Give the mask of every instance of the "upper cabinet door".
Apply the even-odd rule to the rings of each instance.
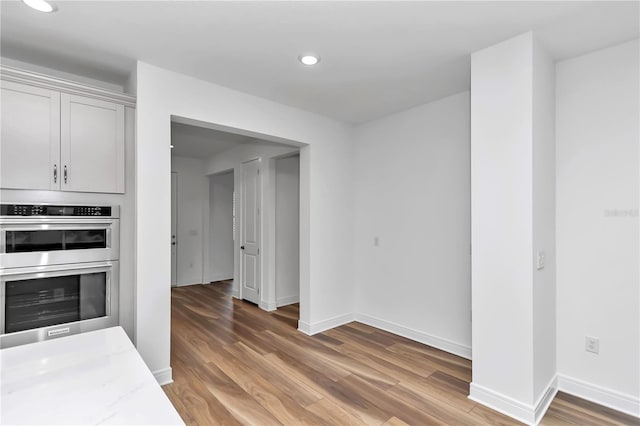
[[[1,81],[1,92],[0,181],[1,188],[22,189],[55,190],[60,188],[60,100],[60,92],[11,82]]]
[[[80,96],[65,94],[61,95],[61,159],[62,171],[61,190],[69,191],[115,193],[124,193],[125,125],[124,106],[117,104]]]

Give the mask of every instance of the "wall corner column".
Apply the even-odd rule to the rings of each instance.
[[[529,32],[474,53],[472,57],[471,88],[471,128],[472,268],[472,320],[473,376],[469,398],[529,424],[537,424],[555,395],[555,184],[554,68],[552,60],[536,42],[533,33]],[[537,253],[544,253],[544,267],[539,269]]]

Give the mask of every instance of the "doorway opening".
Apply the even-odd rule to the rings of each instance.
[[[171,124],[172,206],[172,288],[172,294],[182,294],[178,288],[193,286],[218,286],[217,294],[228,298],[231,308],[239,307],[239,303],[252,302],[264,311],[272,311],[297,329],[300,313],[300,147],[173,120]]]
[[[178,184],[178,173],[172,171],[171,174],[171,287],[177,287],[177,211],[178,200],[177,196]]]
[[[232,169],[208,176],[209,190],[209,214],[205,219],[208,223],[208,232],[209,236],[203,243],[208,246],[208,253],[205,257],[205,276],[204,283],[212,283],[233,280],[234,276],[234,245],[236,225],[235,207],[234,174]]]
[[[275,268],[275,278],[276,304],[277,308],[293,304],[298,304],[300,299],[300,287],[299,283],[300,269],[300,220],[300,157],[298,153],[294,155],[286,156],[275,159]]]

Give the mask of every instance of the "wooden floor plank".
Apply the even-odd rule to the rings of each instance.
[[[428,377],[437,370],[431,365],[421,360],[415,363],[415,359],[411,359],[387,350],[386,348],[376,344],[368,344],[365,338],[358,336],[351,336],[343,331],[341,327],[324,332],[332,337],[342,341],[345,348],[349,348],[363,354],[367,354],[410,371],[417,375],[424,377]]]
[[[386,348],[388,350],[402,357],[413,361],[417,364],[421,363],[425,363],[432,366],[436,370],[444,372],[461,380],[469,382],[471,381],[471,370],[466,367],[452,363],[448,361],[431,357],[414,349],[407,345],[398,344],[396,343]]]
[[[220,401],[231,414],[243,424],[277,425],[282,424],[276,418],[237,383],[232,381],[228,376],[211,364],[195,367],[196,377],[207,386],[207,388],[213,397]],[[212,423],[209,422],[199,423],[200,425],[215,424],[223,424],[217,419]]]
[[[351,414],[341,406],[328,398],[324,398],[306,407],[310,411],[323,418],[328,424],[335,425],[342,425],[357,426],[366,425],[368,424],[355,416]]]
[[[479,424],[485,424],[495,426],[519,426],[523,425],[522,423],[502,414],[488,408],[479,404],[477,404],[469,413],[470,416],[474,417]]]
[[[393,417],[386,422],[385,422],[383,426],[411,426],[396,417]]]
[[[389,394],[394,396],[397,399],[405,401],[420,410],[425,412],[447,424],[455,424],[461,426],[472,426],[477,424],[477,421],[470,416],[465,415],[461,410],[434,397],[428,394],[415,392],[401,384],[398,384],[389,390]]]
[[[268,313],[254,305],[231,297],[231,281],[207,284],[172,289],[171,364],[175,382],[163,388],[187,425],[380,425],[395,426],[418,425],[517,425],[521,423],[468,399],[471,361],[367,325],[355,322],[310,337],[297,331],[298,304],[290,305]],[[541,423],[545,426],[639,425],[637,419],[559,392]]]
[[[379,389],[372,386],[365,380],[354,374],[340,380],[340,383],[345,386],[348,395],[356,395],[360,398],[386,414],[387,420],[392,417],[396,417],[401,420],[409,424],[416,425],[446,425],[446,424],[430,414],[420,410],[400,399],[396,398],[388,392],[384,392]]]
[[[280,389],[296,401],[300,405],[304,407],[316,402],[323,398],[323,394],[315,391],[301,381],[296,380],[286,375],[281,374],[275,366],[266,358],[257,353],[240,341],[232,345],[225,346],[225,349],[231,356],[245,360],[247,364],[251,366],[254,371],[279,389]]]

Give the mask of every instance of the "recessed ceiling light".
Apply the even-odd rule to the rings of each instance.
[[[317,56],[313,55],[301,55],[299,58],[300,62],[305,65],[311,66],[316,65],[319,61],[321,59]]]
[[[57,9],[53,3],[46,0],[22,0],[25,4],[34,9],[43,12],[48,13],[56,11]]]

